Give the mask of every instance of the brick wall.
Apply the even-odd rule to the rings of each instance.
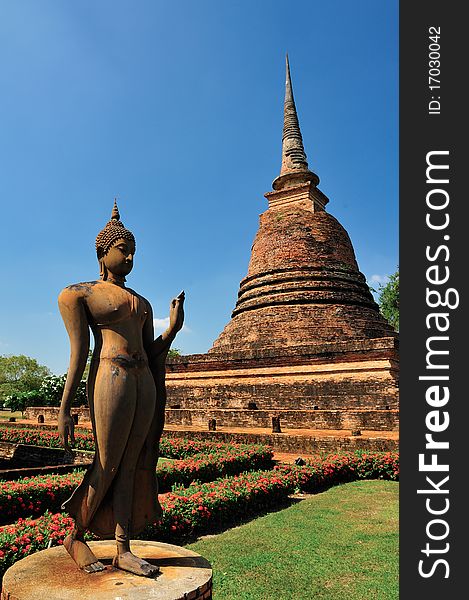
[[[350,436],[350,432],[342,436],[300,436],[287,433],[265,434],[216,432],[199,432],[195,431],[190,433],[193,439],[209,440],[219,442],[265,444],[271,446],[275,451],[289,453],[319,454],[325,452],[364,450],[377,451],[389,451],[398,450],[398,440],[383,437]],[[165,437],[183,438],[187,436],[186,432],[166,430]]]
[[[205,426],[210,418],[215,418],[221,427],[269,427],[273,416],[279,416],[284,427],[292,429],[302,428],[315,429],[345,429],[360,428],[372,430],[393,431],[398,430],[398,343],[395,337],[372,340],[359,340],[300,346],[293,349],[270,349],[252,351],[243,357],[242,353],[218,353],[181,357],[168,361],[167,386],[168,398],[166,416],[166,424]]]
[[[28,407],[24,414],[26,419],[36,421],[41,414],[46,421],[57,421],[59,408],[57,407]],[[90,417],[89,408],[85,407],[80,407],[78,408],[72,408],[71,411],[72,416],[77,415],[78,417],[78,425],[85,422],[90,423]]]

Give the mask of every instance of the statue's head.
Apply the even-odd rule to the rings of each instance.
[[[125,279],[132,269],[136,245],[134,235],[130,231],[126,229],[121,221],[116,201],[114,203],[111,218],[104,228],[99,233],[96,239],[96,248],[97,256],[100,266],[100,273],[101,279],[106,280],[109,272]]]

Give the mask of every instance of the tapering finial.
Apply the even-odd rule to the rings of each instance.
[[[115,220],[119,221],[120,220],[120,216],[117,204],[117,200],[115,197],[114,201],[114,205],[112,210],[111,219],[111,220]]]
[[[284,124],[282,142],[283,142],[282,155],[282,163],[281,174],[295,170],[301,170],[308,169],[308,164],[307,162],[295,104],[293,94],[288,56],[287,53],[286,58],[286,79],[285,90],[284,113]]]
[[[272,183],[275,190],[288,187],[286,183],[295,181],[297,183],[311,181],[316,185],[319,183],[319,178],[309,170],[307,159],[303,144],[293,93],[288,55],[287,53],[286,58],[286,76],[284,110],[284,121],[282,143],[282,162],[280,176]]]

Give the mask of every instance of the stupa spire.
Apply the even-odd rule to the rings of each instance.
[[[320,182],[318,176],[309,170],[298,118],[293,92],[290,71],[289,59],[287,53],[286,58],[286,76],[284,110],[284,119],[282,143],[282,160],[280,176],[275,179],[273,183],[273,190],[279,190],[300,183],[311,181],[316,185]]]
[[[281,175],[291,172],[293,170],[307,170],[308,166],[306,154],[304,150],[303,142],[293,94],[288,56],[287,53],[286,58],[286,76],[284,110],[284,120],[282,144],[282,158]]]

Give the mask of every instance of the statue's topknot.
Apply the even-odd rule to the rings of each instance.
[[[133,233],[126,229],[120,220],[120,216],[116,200],[115,200],[111,216],[111,220],[107,223],[103,230],[100,231],[96,239],[96,250],[98,258],[99,259],[105,256],[114,243],[119,239],[124,239],[135,242],[135,239]]]

